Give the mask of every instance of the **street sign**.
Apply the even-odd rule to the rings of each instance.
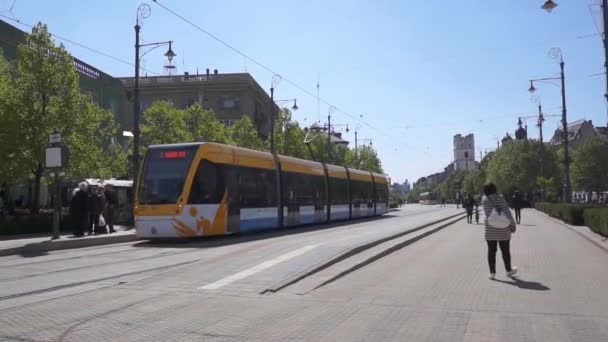
[[[47,147],[45,152],[45,164],[47,168],[60,168],[63,166],[62,163],[62,148],[59,146],[55,146],[51,147]]]
[[[49,142],[52,144],[56,144],[61,142],[61,135],[58,133],[53,133],[49,135]]]

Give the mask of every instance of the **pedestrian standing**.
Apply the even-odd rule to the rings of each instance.
[[[469,192],[467,194],[463,204],[467,214],[467,222],[471,224],[472,224],[473,220],[473,210],[475,205],[475,201]]]
[[[106,229],[107,222],[106,222],[104,213],[106,212],[107,205],[107,201],[105,195],[105,186],[102,185],[98,186],[97,191],[99,198],[99,218],[96,233],[99,234],[106,234],[107,232],[107,227]]]
[[[104,217],[109,229],[109,233],[113,233],[115,232],[113,224],[113,218],[114,208],[116,204],[116,195],[113,189],[112,185],[108,184],[105,187],[105,192],[106,206],[104,214]]]
[[[74,191],[71,199],[70,208],[72,220],[72,228],[74,236],[83,236],[85,230],[87,226],[88,218],[88,207],[87,184],[84,182],[80,182],[77,189]]]
[[[96,208],[98,204],[96,190],[89,186],[88,191],[88,216],[87,229],[88,235],[93,235],[95,232],[95,228],[98,222],[98,217],[94,214],[99,210]]]
[[[517,268],[511,265],[510,242],[511,234],[515,232],[516,224],[511,214],[508,204],[502,195],[498,194],[495,184],[489,183],[484,186],[484,196],[482,200],[482,204],[485,216],[485,237],[488,248],[487,258],[490,271],[489,279],[495,279],[496,269],[496,260],[497,244],[500,248],[507,276],[511,277],[517,272]]]
[[[515,219],[517,224],[521,224],[521,210],[523,206],[523,200],[519,191],[515,191],[515,192],[512,199],[512,206],[515,212]]]
[[[89,202],[91,207],[90,214],[89,231],[89,235],[96,234],[100,234],[99,224],[100,226],[100,217],[103,210],[103,205],[104,199],[103,195],[101,191],[101,186],[98,186],[95,190],[90,192]]]

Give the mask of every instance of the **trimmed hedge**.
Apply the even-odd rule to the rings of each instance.
[[[553,203],[544,202],[534,204],[535,208],[539,210],[544,212],[553,217],[558,218],[570,224],[575,225],[585,225],[583,214],[585,210],[590,208],[594,208],[594,205],[584,204]]]
[[[585,225],[595,232],[608,238],[608,208],[590,208],[584,210],[584,217]]]
[[[579,204],[551,203],[543,202],[541,203],[536,203],[535,208],[546,213],[551,216],[562,220],[570,224],[577,225],[584,225],[588,227],[593,231],[604,236],[608,237],[608,208],[604,207],[599,207],[588,204]]]
[[[38,215],[27,215],[5,216],[0,216],[0,235],[8,235],[31,234],[48,233],[52,232],[52,215],[44,214]],[[63,231],[68,231],[71,227],[71,221],[69,216],[62,217],[60,228]]]

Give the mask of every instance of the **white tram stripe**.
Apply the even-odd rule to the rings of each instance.
[[[245,278],[262,271],[293,258],[303,254],[319,246],[319,243],[314,245],[309,245],[288,253],[279,256],[273,259],[269,260],[245,270],[229,276],[212,283],[200,287],[197,289],[206,290],[211,290],[218,289],[229,284],[234,282]]]

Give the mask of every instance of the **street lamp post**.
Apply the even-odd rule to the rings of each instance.
[[[287,136],[286,131],[288,127],[285,126],[286,122],[285,118],[284,117],[281,123],[281,128],[283,131],[283,152],[285,155],[286,151],[287,141]],[[283,100],[277,100],[273,102],[277,103],[288,102],[292,102],[293,100],[293,106],[290,108],[294,111],[296,111],[300,108],[297,105],[297,99],[287,99]]]
[[[270,90],[271,94],[270,111],[270,134],[271,152],[273,155],[277,152],[275,150],[274,127],[274,108],[275,104],[274,99],[274,88],[278,83],[281,79],[281,76],[274,74],[271,80],[271,86]]]
[[[141,113],[140,102],[139,76],[140,62],[141,57],[152,50],[160,46],[169,44],[169,50],[164,54],[168,59],[170,63],[176,55],[171,48],[172,41],[158,42],[146,44],[140,44],[139,36],[141,27],[139,22],[143,19],[149,17],[151,11],[150,6],[146,4],[141,4],[137,10],[136,25],[134,26],[135,32],[135,73],[133,95],[133,111],[134,115],[133,140],[133,175],[134,183],[136,182],[139,171],[139,162],[140,158],[139,154],[140,136],[140,117]],[[140,47],[153,46],[154,47],[140,56]]]
[[[562,51],[558,48],[553,48],[549,51],[549,55],[554,59],[559,60],[560,70],[560,77],[534,79],[530,80],[530,88],[528,89],[532,94],[536,89],[534,86],[534,82],[538,82],[554,80],[561,80],[562,114],[562,122],[564,153],[564,159],[563,161],[564,165],[563,200],[568,203],[571,202],[571,190],[570,169],[569,146],[567,123],[567,112],[565,90],[565,74],[564,70],[565,64],[563,60]]]
[[[608,0],[601,0],[601,4],[603,21],[603,37],[604,53],[605,63],[604,63],[606,78],[606,88],[604,96],[608,104],[608,34],[606,34],[608,31]],[[545,10],[549,13],[559,5],[552,0],[546,0],[541,7],[541,9]]]

